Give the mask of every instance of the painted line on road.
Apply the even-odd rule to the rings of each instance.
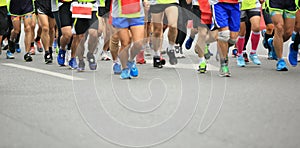
[[[81,78],[68,75],[55,72],[53,72],[49,71],[36,68],[34,68],[26,66],[10,63],[2,63],[2,65],[9,66],[9,67],[13,67],[26,70],[35,72],[48,75],[56,77],[65,79],[70,80],[86,80],[82,78]]]

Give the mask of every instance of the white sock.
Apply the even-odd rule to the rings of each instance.
[[[204,57],[200,57],[199,60],[199,64],[200,64],[206,59]]]
[[[174,50],[174,43],[173,45],[169,44],[168,49],[169,50]]]
[[[154,51],[154,56],[160,56],[160,52],[157,50],[158,51]]]

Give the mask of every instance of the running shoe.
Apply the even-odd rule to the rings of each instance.
[[[9,59],[14,59],[15,58],[13,54],[10,50],[7,50],[6,54],[6,58]]]
[[[184,58],[183,52],[182,51],[182,47],[178,46],[180,45],[176,45],[174,46],[175,50],[175,54],[176,58]]]
[[[277,56],[273,45],[273,38],[269,38],[268,40],[268,44],[271,49],[271,52],[273,59],[277,60]]]
[[[107,61],[111,60],[107,53],[107,51],[103,51],[101,54],[101,60],[103,61]]]
[[[185,47],[188,51],[191,47],[194,39],[190,37],[189,38],[186,42],[185,45]]]
[[[55,38],[52,45],[52,46],[55,50],[58,44],[57,43],[57,39]]]
[[[144,51],[142,50],[137,54],[136,58],[137,64],[145,64],[146,62],[144,58]]]
[[[285,59],[282,59],[278,60],[276,67],[277,65],[277,69],[275,70],[280,71],[288,71],[288,69],[284,60]]]
[[[36,41],[35,43],[37,47],[38,52],[43,52],[43,48],[41,42],[40,41]]]
[[[51,54],[49,51],[46,51],[44,57],[46,65],[47,64],[52,63]]]
[[[115,62],[113,66],[113,70],[114,74],[121,74],[122,70],[121,69],[121,65],[117,62]]]
[[[16,44],[15,46],[16,43],[12,41],[9,41],[8,43],[8,47],[11,53],[14,53],[15,51]]]
[[[28,52],[32,55],[35,55],[35,49],[33,45],[31,48],[30,46],[30,51]]]
[[[161,54],[166,54],[168,52],[164,49],[161,49]]]
[[[270,52],[269,50],[268,54],[268,58],[266,59],[270,60],[274,60],[273,56],[271,55],[273,55],[271,50]]]
[[[248,55],[245,51],[243,54],[243,55],[245,62],[248,63],[249,61]]]
[[[66,50],[64,50],[60,49],[58,53],[57,60],[57,61],[60,66],[64,66],[65,64],[65,58]]]
[[[298,50],[295,50],[293,49],[294,43],[291,43],[289,47],[290,51],[288,57],[289,63],[293,66],[297,66],[298,62]]]
[[[135,77],[139,76],[138,75],[138,70],[136,66],[136,63],[133,61],[128,61],[127,65],[130,70],[130,76]]]
[[[178,61],[177,60],[176,56],[175,55],[175,50],[173,49],[174,50],[167,49],[167,54],[169,58],[169,63],[172,65],[176,65]]]
[[[249,55],[249,56],[252,62],[257,65],[260,65],[261,63],[256,53],[252,54]]]
[[[227,65],[226,64],[222,64],[220,68],[219,75],[222,77],[230,77],[231,76],[231,72],[230,74],[229,69]]]
[[[16,48],[15,46],[16,50],[16,52],[19,53],[21,52],[21,49],[19,43],[17,43],[15,44]]]
[[[240,67],[245,67],[245,60],[243,56],[241,55],[237,57],[237,65]]]
[[[130,74],[130,72],[129,68],[126,68],[122,70],[120,76],[121,79],[131,79]]]
[[[69,62],[69,67],[72,69],[77,69],[78,67],[76,60],[76,58],[71,58],[71,60]]]
[[[85,64],[83,60],[79,60],[78,69],[77,67],[78,72],[83,72],[85,69]]]
[[[237,49],[237,48],[234,48],[232,51],[232,57],[235,57],[233,58],[237,57],[238,50]]]
[[[197,70],[201,73],[206,73],[207,65],[205,60],[201,62],[198,67],[200,68]]]
[[[30,54],[31,53],[26,53],[24,56],[24,60],[27,62],[31,62],[33,60]]]
[[[87,61],[89,62],[89,66],[90,70],[96,70],[97,68],[97,64],[93,53],[88,52],[87,55]]]
[[[165,63],[165,60],[163,59],[159,56],[154,56],[153,59],[153,67],[162,68]]]

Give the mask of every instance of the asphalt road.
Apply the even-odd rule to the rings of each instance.
[[[218,69],[219,65],[214,56],[209,60],[208,71],[205,75],[196,72],[197,58],[192,49],[184,52],[187,58],[179,59],[179,64],[175,66],[166,65],[163,69],[152,68],[151,57],[147,57],[147,64],[138,66],[140,73],[139,77],[128,80],[120,80],[118,76],[112,74],[112,61],[98,61],[98,71],[90,71],[87,66],[85,72],[79,73],[66,67],[60,67],[55,63],[48,65],[43,64],[43,55],[39,53],[33,57],[34,61],[30,63],[23,62],[23,53],[15,53],[16,59],[12,60],[5,59],[5,50],[0,57],[0,148],[18,147],[23,148],[77,148],[97,148],[140,147],[175,148],[221,148],[295,148],[300,146],[300,115],[300,77],[300,67],[290,67],[288,72],[275,72],[276,61],[266,60],[266,51],[260,42],[258,52],[263,65],[257,66],[250,62],[246,67],[242,68],[236,66],[235,58],[230,58],[230,69],[233,77],[227,78],[218,77]],[[215,43],[210,48],[215,54],[216,48]],[[284,56],[287,56],[288,43],[286,43]]]

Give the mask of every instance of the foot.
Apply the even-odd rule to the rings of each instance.
[[[9,59],[14,59],[15,58],[13,54],[10,50],[7,50],[6,54],[6,58]]]
[[[269,38],[268,40],[268,44],[271,49],[271,51],[273,59],[277,60],[277,57],[274,46],[273,45],[273,38]]]
[[[41,42],[40,41],[36,41],[35,43],[37,47],[38,52],[43,52],[43,48]]]
[[[252,62],[257,65],[261,65],[261,63],[256,53],[252,53],[254,54],[250,54],[249,56]]]
[[[83,72],[85,69],[85,64],[83,60],[79,60],[78,69],[77,67],[78,72]]]
[[[191,47],[194,39],[190,37],[189,38],[186,42],[185,45],[185,47],[188,51]]]
[[[167,54],[169,57],[169,63],[172,65],[176,65],[178,61],[177,60],[176,56],[175,55],[175,50],[173,49],[174,50],[167,49]]]
[[[71,58],[71,60],[69,62],[69,67],[72,69],[77,69],[78,67],[76,60],[76,58]]]
[[[48,51],[47,50],[44,56],[45,62],[47,64],[52,63],[51,53]]]
[[[130,72],[129,68],[126,68],[122,70],[120,76],[121,79],[131,79],[130,74]]]
[[[203,61],[199,64],[199,69],[197,70],[201,73],[206,73],[207,65],[205,60]]]
[[[283,59],[279,59],[281,60],[278,60],[276,67],[277,65],[277,69],[275,70],[280,71],[288,71],[288,69],[284,60]]]
[[[27,62],[31,62],[33,60],[30,54],[31,53],[26,53],[24,56],[24,60]]]
[[[65,64],[65,58],[66,50],[64,50],[60,49],[57,56],[57,61],[60,66],[64,66]]]
[[[115,64],[114,62],[113,69],[114,74],[121,74],[122,70],[121,69],[121,65],[120,64],[116,62]]]
[[[133,61],[128,61],[127,65],[130,70],[130,76],[135,77],[139,76],[138,75],[138,70],[136,66],[136,63]]]
[[[221,65],[220,69],[219,74],[221,77],[230,77],[231,76],[231,72],[230,74],[229,69],[227,65]]]
[[[97,68],[97,64],[93,53],[88,52],[87,55],[87,61],[89,62],[89,66],[90,70],[96,70]]]
[[[297,66],[298,62],[298,50],[295,50],[293,49],[294,43],[291,43],[289,47],[291,47],[288,49],[290,49],[288,57],[289,63],[293,66]]]
[[[21,51],[20,45],[17,43],[15,45],[16,47],[15,48],[17,53],[20,53]]]
[[[237,57],[237,65],[240,67],[245,67],[245,61],[243,56],[241,55]]]

